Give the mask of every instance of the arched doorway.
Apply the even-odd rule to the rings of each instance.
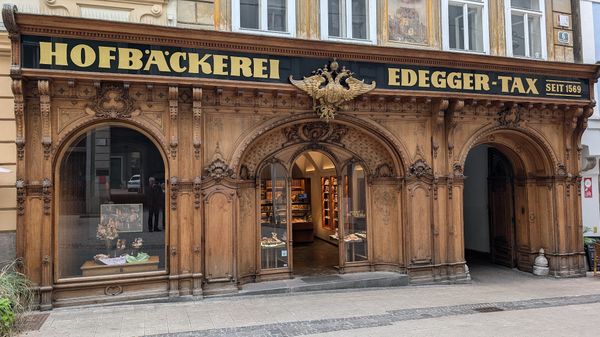
[[[467,263],[471,265],[481,263],[490,262],[512,268],[518,265],[516,220],[515,213],[515,180],[514,171],[509,159],[499,150],[491,146],[483,144],[472,149],[467,157],[464,173],[466,178],[464,185],[464,238],[465,256]]]
[[[256,279],[261,280],[297,275],[392,269],[397,271],[400,264],[402,240],[400,233],[400,180],[396,177],[404,172],[399,166],[398,147],[391,147],[388,142],[354,124],[337,120],[329,123],[312,119],[283,125],[271,129],[250,142],[241,153],[237,170],[242,186],[241,194],[243,200],[256,200],[256,215],[253,219],[251,205],[245,202],[241,204],[240,231],[244,233],[256,232]],[[253,260],[244,256],[239,260],[242,271],[253,267]],[[288,200],[278,200],[273,186],[285,184],[286,194],[279,193]],[[299,194],[304,199],[310,197],[310,212],[299,203]],[[319,250],[313,248],[317,242],[329,252],[320,255]],[[303,262],[297,252],[304,250],[308,251]],[[372,209],[382,210],[371,214]],[[279,226],[281,231],[271,230]],[[285,217],[286,223],[280,221]],[[375,230],[372,225],[380,228]]]
[[[338,184],[338,174],[336,166],[330,158],[322,152],[316,151],[304,151],[294,161],[291,168],[291,216],[293,260],[293,271],[295,275],[323,275],[337,272],[339,261],[338,235],[340,219],[340,199]]]
[[[564,211],[558,207],[569,194],[570,182],[564,171],[564,165],[559,162],[550,145],[532,130],[509,128],[491,128],[473,136],[461,153],[465,176],[463,200],[464,235],[463,247],[467,254],[466,263],[473,265],[473,254],[470,262],[468,252],[478,251],[470,248],[487,242],[487,250],[479,261],[512,267],[524,271],[532,271],[533,263],[541,248],[545,250],[550,262],[551,272],[559,273],[561,247],[557,246],[559,219],[556,215]],[[475,233],[483,228],[488,230],[485,235]],[[568,243],[575,247],[576,237]],[[480,239],[474,241],[473,237]]]

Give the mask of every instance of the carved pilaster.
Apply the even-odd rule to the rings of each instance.
[[[26,188],[26,184],[24,180],[20,179],[19,178],[16,182],[17,210],[17,215],[20,216],[24,215],[25,206]]]
[[[436,100],[432,107],[432,111],[435,122],[435,127],[434,134],[432,138],[432,144],[433,158],[436,159],[439,151],[440,142],[443,142],[444,125],[445,117],[445,112],[449,105],[449,101],[444,99]]]
[[[171,198],[171,210],[176,210],[177,208],[177,196],[179,187],[178,184],[178,177],[174,176],[170,178],[170,185],[171,192],[170,190]]]
[[[464,100],[454,100],[450,102],[445,116],[446,122],[446,132],[448,151],[448,157],[451,158],[453,153],[454,145],[454,132],[458,123],[458,115],[464,107]]]
[[[194,206],[196,209],[200,208],[201,202],[201,177],[198,176],[194,178],[193,184],[194,202]]]
[[[52,183],[49,178],[45,178],[42,182],[42,195],[43,203],[44,215],[49,215],[51,214],[52,194]]]
[[[24,109],[23,84],[21,79],[16,79],[12,81],[12,90],[14,97],[14,111],[16,126],[16,136],[15,141],[17,152],[17,156],[18,160],[23,160],[24,156],[25,142],[25,132]]]
[[[178,115],[178,86],[170,86],[168,94],[169,98],[169,113],[171,121],[170,126],[171,124],[171,136],[170,149],[171,156],[174,160],[177,156],[178,138],[178,129],[177,125],[178,123],[177,119]]]
[[[193,107],[192,105],[193,113],[193,139],[194,155],[196,160],[200,160],[201,140],[202,100],[202,88],[192,88],[193,94]]]
[[[52,144],[51,132],[50,109],[51,105],[50,98],[50,90],[49,86],[50,84],[48,80],[38,80],[38,89],[40,101],[40,108],[42,128],[42,142],[44,157],[47,160],[50,156]]]

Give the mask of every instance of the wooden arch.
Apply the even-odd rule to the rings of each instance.
[[[494,127],[481,130],[468,139],[461,151],[459,157],[458,165],[463,169],[470,150],[478,145],[487,144],[496,148],[506,155],[511,162],[516,176],[525,178],[526,177],[546,176],[547,177],[555,175],[560,165],[554,152],[549,144],[542,138],[529,129]]]
[[[318,150],[326,147],[342,149],[353,156],[362,160],[371,176],[378,177],[405,176],[405,161],[402,150],[404,146],[374,130],[345,119],[338,120],[327,123],[311,117],[303,117],[279,124],[264,133],[256,130],[247,137],[250,141],[242,141],[235,150],[232,157],[231,166],[237,176],[242,179],[250,179],[256,176],[261,162],[286,148],[299,145],[301,149],[307,150],[311,149]]]

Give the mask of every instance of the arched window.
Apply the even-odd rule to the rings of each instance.
[[[260,175],[261,207],[260,231],[261,239],[260,243],[261,251],[261,269],[284,268],[288,268],[288,216],[287,177],[285,168],[280,163],[273,163],[265,166],[262,170]]]
[[[103,126],[87,131],[69,146],[60,164],[58,199],[59,215],[57,228],[59,278],[100,276],[155,271],[165,269],[165,232],[168,227],[165,204],[165,165],[160,152],[151,140],[137,131],[125,127]]]
[[[346,166],[344,174],[344,210],[345,214],[344,231],[344,241],[346,252],[346,262],[355,262],[368,260],[367,219],[366,190],[366,177],[364,169],[362,165],[358,163],[354,163]]]

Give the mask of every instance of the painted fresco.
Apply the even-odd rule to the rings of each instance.
[[[423,0],[388,0],[388,40],[409,43],[427,44],[428,40],[428,27],[427,29],[428,18],[427,1]]]

